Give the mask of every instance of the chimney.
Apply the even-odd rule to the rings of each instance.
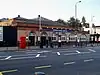
[[[20,15],[17,16],[20,17]]]
[[[40,15],[38,15],[38,18],[40,18]]]

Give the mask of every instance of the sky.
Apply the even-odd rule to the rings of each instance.
[[[61,19],[65,20],[65,21],[69,20],[70,17],[74,17],[75,13],[75,6],[76,2],[80,1],[78,0],[0,0],[0,18],[13,18],[18,16],[16,15],[20,15],[21,17],[30,18],[30,19],[35,18],[39,15],[43,16],[44,17],[55,21],[56,20],[60,18]],[[81,0],[81,3],[78,3],[77,6],[77,17],[80,21],[82,17],[85,16],[86,20],[86,21],[90,23],[91,21],[91,16],[94,16],[93,21],[94,24],[96,25],[100,25],[100,0]]]

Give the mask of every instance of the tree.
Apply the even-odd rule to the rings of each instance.
[[[59,18],[56,22],[66,25],[67,25],[67,22],[63,21],[65,20],[60,19]]]
[[[68,19],[68,25],[73,28],[77,28],[75,29],[82,27],[80,21],[81,20],[76,19],[73,17],[71,17],[69,21]]]
[[[71,17],[69,21],[68,19],[68,25],[71,27],[75,28],[75,18],[73,17]]]
[[[85,17],[83,15],[82,19],[82,23],[86,23]]]
[[[84,16],[83,15],[82,20],[83,26],[87,27],[86,26],[86,20]]]

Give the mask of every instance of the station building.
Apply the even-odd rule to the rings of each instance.
[[[53,21],[43,17],[40,17],[40,14],[37,18],[31,19],[24,18],[19,15],[18,16],[12,19],[8,19],[0,22],[0,26],[11,26],[16,28],[17,30],[17,39],[18,43],[20,41],[20,37],[22,36],[26,37],[26,39],[29,43],[29,45],[36,46],[34,45],[39,45],[40,40],[43,44],[44,46],[45,44],[46,46],[47,40],[49,44],[51,41],[56,43],[57,42],[59,41],[57,40],[61,40],[62,43],[66,43],[70,41],[70,42],[74,42],[78,39],[81,39],[81,42],[83,38],[83,41],[87,41],[88,40],[89,42],[89,36],[88,38],[89,34],[86,32],[79,32],[79,31],[77,32],[72,28],[67,25],[64,25],[55,21]],[[12,37],[14,36],[12,35],[11,35]]]

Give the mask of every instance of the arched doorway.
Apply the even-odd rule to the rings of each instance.
[[[70,33],[68,36],[69,40],[69,44],[74,46],[77,45],[77,41],[78,35],[73,33]]]
[[[84,34],[80,34],[79,37],[80,41],[80,45],[83,46],[87,46],[87,45],[89,38],[90,37],[88,37]]]
[[[67,37],[65,33],[62,33],[61,37],[62,45],[66,45],[66,41],[68,40],[66,40],[67,38]]]
[[[59,45],[58,44],[58,34],[55,32],[53,32],[52,35],[52,44],[55,46]]]
[[[44,47],[47,43],[48,37],[48,34],[47,33],[43,31],[41,34],[41,43]]]
[[[35,46],[35,36],[36,36],[35,32],[31,32],[33,31],[29,32],[29,45],[34,46]]]

